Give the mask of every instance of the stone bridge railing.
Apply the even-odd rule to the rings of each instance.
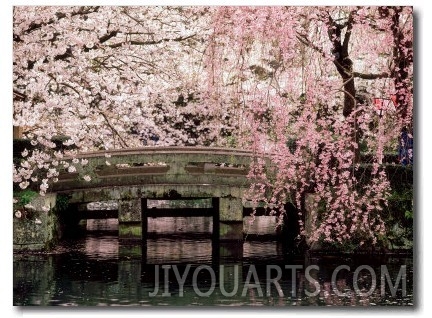
[[[140,238],[146,231],[146,222],[148,214],[147,199],[212,198],[214,214],[215,231],[219,239],[226,240],[234,239],[238,240],[242,238],[243,214],[242,198],[250,183],[247,176],[253,155],[252,151],[247,151],[225,148],[197,147],[144,147],[146,148],[116,150],[105,152],[93,152],[78,154],[77,159],[85,159],[89,162],[83,167],[77,167],[78,171],[74,174],[66,173],[60,175],[58,182],[53,185],[54,192],[70,194],[70,204],[79,204],[98,201],[118,200],[119,238]],[[84,181],[84,175],[90,175],[91,181]],[[151,211],[153,218],[156,212]]]
[[[59,176],[59,181],[53,185],[53,192],[66,192],[75,193],[75,198],[80,193],[89,196],[89,200],[80,197],[79,201],[95,201],[93,193],[101,193],[103,189],[139,189],[146,193],[146,197],[168,198],[174,193],[178,193],[182,196],[191,197],[217,197],[228,195],[241,198],[243,189],[249,186],[247,175],[253,152],[226,148],[196,147],[146,147],[145,148],[114,150],[107,152],[94,152],[82,153],[76,157],[88,160],[88,164],[83,167],[77,167],[78,171],[74,173],[64,173]],[[118,199],[115,195],[101,195],[103,200]],[[91,181],[86,181],[82,178],[86,175],[91,176]]]

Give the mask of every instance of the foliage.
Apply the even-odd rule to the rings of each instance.
[[[408,244],[412,244],[413,240],[413,227],[414,217],[413,194],[413,188],[412,185],[397,190],[393,190],[388,199],[389,204],[387,208],[384,212],[384,217],[386,220],[388,228],[387,239],[392,246],[398,246],[400,247]]]
[[[23,207],[31,202],[38,194],[38,193],[34,191],[29,189],[25,189],[25,190],[14,192],[14,198],[17,200],[16,205],[20,207]]]
[[[233,100],[241,100],[246,124],[242,128],[242,146],[251,148],[258,154],[249,175],[253,182],[248,195],[254,201],[263,201],[282,210],[286,201],[295,202],[304,223],[305,214],[315,210],[311,233],[301,232],[312,241],[322,241],[338,245],[348,242],[357,242],[358,246],[365,244],[376,244],[379,237],[385,235],[385,223],[380,213],[386,206],[390,188],[388,176],[379,159],[390,144],[394,144],[402,126],[412,123],[412,16],[410,8],[394,7],[310,7],[223,7],[213,17],[213,36],[209,52],[209,60],[212,82],[210,89],[215,107]],[[386,109],[387,117],[379,118],[371,101],[373,95],[388,96],[395,93],[398,101],[397,109]],[[375,154],[366,181],[357,179],[361,144]],[[307,211],[305,199],[308,194],[314,194],[314,200]],[[294,138],[295,146],[287,147]]]
[[[280,7],[125,7],[95,6],[67,7],[17,7],[13,11],[14,78],[14,125],[26,127],[24,134],[32,146],[43,145],[40,149],[22,150],[23,160],[14,164],[14,182],[24,189],[34,183],[43,195],[62,173],[77,173],[86,162],[74,158],[78,151],[122,148],[146,145],[207,145],[232,146],[254,150],[255,158],[249,174],[252,185],[247,199],[264,202],[282,210],[287,201],[294,202],[299,211],[302,228],[306,211],[305,199],[308,194],[316,194],[311,208],[326,207],[313,223],[311,240],[340,244],[354,238],[361,244],[374,243],[385,233],[385,223],[381,216],[390,192],[389,177],[380,160],[384,153],[396,145],[399,133],[406,125],[412,131],[413,57],[413,16],[411,7]],[[359,179],[360,150],[372,153],[371,167],[365,179]],[[380,118],[372,101],[374,97],[388,98],[396,96],[396,107],[389,104]],[[58,148],[52,138],[56,136],[69,136],[61,144],[76,149]],[[83,180],[90,181],[91,175],[84,175]]]
[[[16,218],[21,219],[33,219],[34,217],[34,209],[32,205],[31,204],[32,200],[38,195],[38,193],[34,191],[29,189],[24,189],[26,190],[18,191],[14,191],[14,197],[13,212]]]
[[[69,195],[57,194],[56,199],[56,203],[55,208],[58,215],[65,211],[67,211],[69,207],[69,203],[70,197]]]

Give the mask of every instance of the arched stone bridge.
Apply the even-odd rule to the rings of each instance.
[[[148,217],[169,216],[213,216],[213,238],[220,240],[243,240],[243,217],[247,215],[250,206],[243,206],[246,191],[251,184],[247,176],[254,154],[250,151],[225,148],[199,147],[145,147],[141,148],[81,153],[76,158],[88,160],[88,164],[82,167],[77,164],[77,173],[64,173],[59,175],[59,181],[53,184],[49,195],[36,197],[32,202],[37,218],[22,220],[14,217],[14,247],[27,249],[31,246],[41,248],[59,234],[56,228],[69,222],[73,223],[81,218],[98,218],[90,211],[86,211],[87,204],[91,202],[114,200],[118,202],[118,210],[110,212],[111,217],[117,217],[119,221],[119,238],[124,239],[145,239]],[[211,207],[192,209],[152,209],[148,201],[161,199],[176,200],[200,199],[211,198]],[[397,188],[405,184],[412,185],[413,169],[389,164],[386,167],[392,186]],[[285,223],[281,234],[294,237],[298,231],[296,219],[298,215],[294,207],[287,202],[285,208],[289,222]],[[60,219],[52,213],[46,213],[46,206],[55,207],[57,194],[67,195],[70,209],[61,213]],[[359,172],[362,176],[373,166],[366,163]],[[306,231],[308,232],[308,220],[312,217],[307,209],[305,216]],[[91,176],[91,181],[84,181],[85,174]]]
[[[131,238],[140,239],[146,233],[148,216],[157,216],[158,212],[147,208],[147,199],[179,199],[212,198],[212,211],[200,211],[205,215],[213,215],[214,233],[220,240],[243,239],[243,207],[242,200],[244,192],[250,186],[247,176],[253,153],[248,151],[225,148],[197,147],[146,147],[141,148],[82,153],[76,158],[88,160],[88,164],[75,174],[66,173],[59,176],[59,181],[53,185],[53,192],[70,195],[70,204],[82,205],[90,202],[112,200],[118,200],[119,237],[124,239]],[[89,183],[83,179],[83,175],[90,175],[92,179]],[[167,212],[160,211],[166,216]]]

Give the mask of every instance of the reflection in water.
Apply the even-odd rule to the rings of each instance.
[[[148,217],[148,231],[150,234],[157,233],[157,234],[190,233],[198,234],[211,233],[213,226],[213,221],[212,217]],[[246,215],[243,222],[244,226],[244,234],[275,235],[277,220],[276,216],[256,216],[252,222],[252,217]],[[113,219],[91,219],[87,220],[86,229],[88,231],[118,231],[118,219],[111,218]]]
[[[148,230],[149,234],[158,233],[156,234],[179,233],[193,233],[195,234],[212,233],[213,222],[212,217],[160,217],[154,218],[150,217],[148,220]]]
[[[247,241],[243,243],[243,257],[246,258],[264,258],[262,259],[277,257],[281,252],[277,249],[281,246],[274,241],[268,241],[264,242],[256,241]]]
[[[275,234],[275,231],[277,223],[277,216],[256,216],[253,218],[249,216],[244,217],[243,226],[245,234],[258,234],[260,235]]]
[[[89,231],[118,231],[118,219],[116,218],[110,218],[106,219],[88,219],[86,225],[86,230]]]
[[[177,240],[177,239],[162,238],[160,239],[147,239],[147,264],[166,264],[177,263],[200,262],[205,263],[211,261],[212,249],[212,243],[210,239],[188,239],[186,238]]]
[[[333,306],[413,305],[413,258],[344,257],[294,257],[285,255],[276,241],[247,241],[242,244],[217,244],[205,235],[190,237],[177,233],[170,237],[162,230],[163,237],[150,237],[145,245],[126,245],[119,242],[116,234],[110,227],[108,231],[100,231],[100,223],[98,230],[88,232],[85,237],[62,242],[50,255],[14,255],[14,305],[80,305],[103,306],[107,305],[152,306],[187,306],[191,305],[228,306],[259,305],[290,306],[296,305]],[[380,289],[382,276],[385,282],[384,290]]]

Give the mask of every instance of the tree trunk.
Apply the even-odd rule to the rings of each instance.
[[[19,126],[13,126],[13,139],[21,139],[23,136],[23,127]]]

